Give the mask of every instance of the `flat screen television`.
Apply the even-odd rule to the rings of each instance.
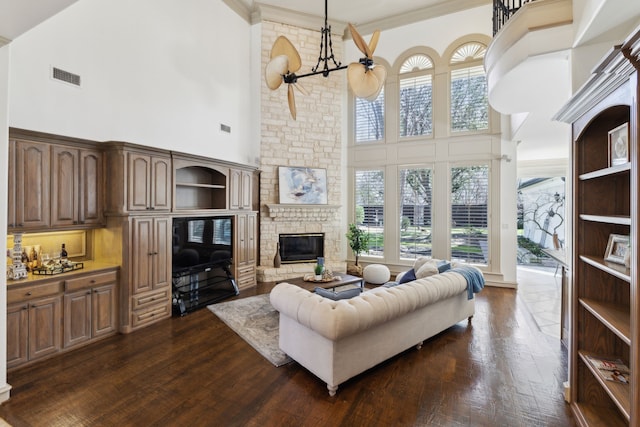
[[[233,251],[233,216],[222,216],[220,217],[177,217],[173,219],[173,247],[172,266],[174,272],[186,269],[192,269],[196,267],[206,268],[208,266],[231,264]]]

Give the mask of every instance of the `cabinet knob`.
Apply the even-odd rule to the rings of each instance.
[[[91,279],[90,282],[91,284],[95,284],[96,282],[96,280],[95,279]]]
[[[90,290],[86,292],[86,295],[90,295],[91,294],[91,290]]]
[[[26,296],[31,296],[32,294],[32,292],[28,292],[27,291]]]
[[[22,310],[27,310],[28,309],[28,305],[26,305],[22,307]]]
[[[78,224],[78,221],[73,221],[73,224],[76,225]]]

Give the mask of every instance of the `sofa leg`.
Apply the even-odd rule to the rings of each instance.
[[[416,346],[416,349],[419,350],[421,349],[423,345],[423,341],[419,342]]]
[[[473,316],[474,315],[468,317],[468,323],[470,324],[472,320]]]
[[[338,386],[333,386],[327,385],[328,391],[329,391],[329,395],[332,397],[336,395],[336,392],[338,388]]]

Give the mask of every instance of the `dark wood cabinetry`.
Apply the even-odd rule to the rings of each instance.
[[[230,174],[231,178],[230,189],[230,209],[252,210],[252,196],[253,174],[251,171],[231,169]]]
[[[103,208],[103,168],[101,151],[88,142],[67,138],[55,138],[49,135],[32,132],[12,130],[9,146],[8,226],[10,232],[27,231],[51,231],[51,229],[70,229],[96,227],[104,225]]]
[[[234,264],[235,276],[237,284],[240,289],[256,285],[256,263],[257,247],[256,243],[257,237],[257,214],[254,212],[236,214],[236,227]]]
[[[171,207],[171,159],[168,157],[153,156],[130,151],[127,155],[128,177],[128,190],[127,207],[129,211],[137,211],[160,210],[169,211]]]
[[[57,278],[33,280],[26,283],[18,282],[9,286],[7,290],[7,368],[13,368],[88,343],[117,332],[117,300],[118,280],[117,271],[113,267],[95,272],[65,273],[66,280]]]
[[[8,212],[8,230],[22,230],[43,229],[49,226],[50,212],[50,144],[19,139],[14,139],[9,142],[9,189]]]
[[[621,46],[614,48],[596,68],[594,74],[556,117],[573,125],[573,204],[574,208],[572,276],[572,300],[570,365],[571,408],[579,425],[640,425],[640,379],[639,322],[640,310],[637,248],[640,241],[640,152],[638,146],[638,71],[633,67],[639,64],[640,33],[636,33]],[[609,359],[620,359],[630,367],[629,385],[604,379],[589,360],[590,356]],[[615,234],[629,236],[632,255],[629,267],[604,258],[610,236]],[[618,164],[611,163],[610,131],[628,123],[629,162]]]

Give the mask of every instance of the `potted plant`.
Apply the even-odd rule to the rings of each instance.
[[[353,224],[349,224],[349,230],[346,234],[350,246],[355,256],[355,265],[349,273],[360,275],[363,269],[358,265],[359,257],[360,253],[368,251],[369,245],[369,234],[358,227],[356,224],[352,223]]]

